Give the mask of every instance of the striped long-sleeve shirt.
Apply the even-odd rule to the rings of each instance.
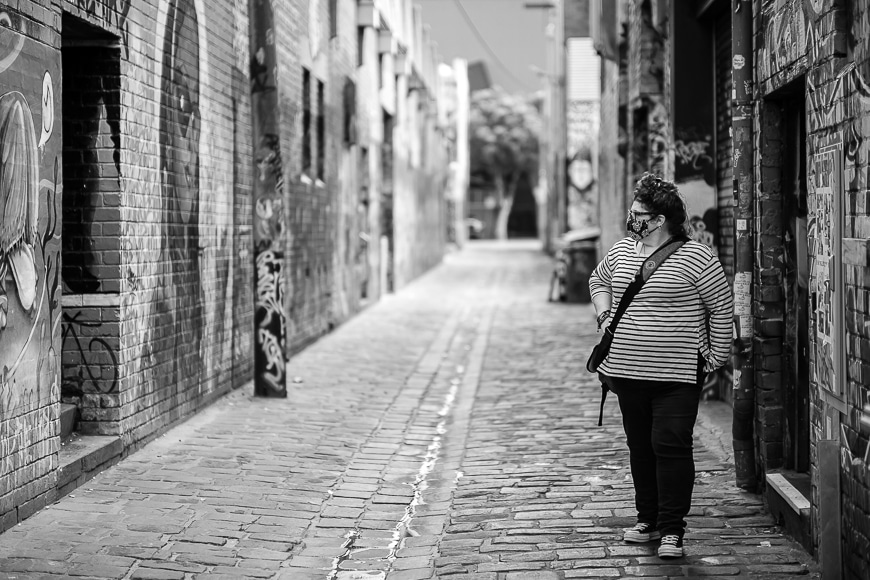
[[[733,297],[721,265],[708,246],[695,241],[688,241],[660,265],[634,298],[617,326],[609,355],[597,370],[608,376],[694,383],[697,379],[698,352],[704,357],[706,372],[724,366],[729,357],[732,334]],[[615,244],[592,273],[589,284],[592,298],[604,293],[612,295],[611,316],[615,313],[620,300],[646,257],[639,256],[634,240],[626,238]]]

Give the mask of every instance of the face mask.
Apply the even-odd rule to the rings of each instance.
[[[630,214],[627,220],[626,225],[629,237],[630,237],[635,241],[641,241],[662,226],[658,225],[651,229],[649,229],[649,220],[643,221]]]

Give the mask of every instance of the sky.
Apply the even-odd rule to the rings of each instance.
[[[546,10],[524,8],[525,3],[541,3],[541,0],[415,0],[422,8],[422,20],[431,27],[432,38],[437,44],[437,50],[444,62],[449,62],[456,58],[462,58],[470,62],[486,61],[492,82],[513,93],[531,93],[543,88],[544,80],[535,72],[534,67],[541,71],[546,69],[545,31],[548,20]],[[460,6],[465,9],[471,24],[467,21],[462,12]],[[477,36],[472,26],[476,27],[483,42]]]

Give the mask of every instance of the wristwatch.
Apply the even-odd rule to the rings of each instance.
[[[605,311],[598,315],[597,320],[596,318],[598,329],[600,330],[604,321],[606,321],[610,316],[610,312],[609,310],[605,310]]]

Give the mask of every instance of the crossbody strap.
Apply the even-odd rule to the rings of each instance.
[[[613,320],[606,330],[613,334],[620,320],[631,302],[643,285],[651,276],[654,272],[666,259],[684,245],[687,240],[685,237],[673,237],[667,241],[642,263],[633,281],[626,289],[614,315]]]

